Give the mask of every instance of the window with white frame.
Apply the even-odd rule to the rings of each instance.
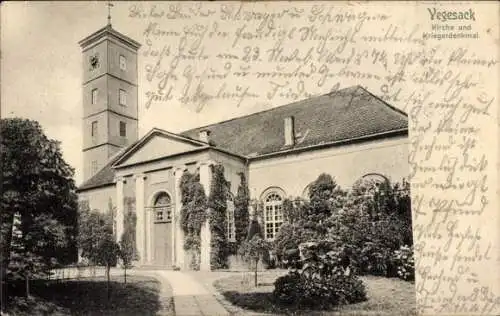
[[[126,106],[127,104],[127,95],[125,90],[121,89],[119,91],[119,104],[123,106]]]
[[[265,239],[274,239],[280,227],[283,222],[283,210],[282,212],[283,197],[278,193],[273,191],[266,195],[264,202],[264,210],[265,232]]]
[[[125,56],[121,55],[119,57],[119,65],[121,70],[125,71],[126,69],[126,60]]]
[[[231,193],[228,192],[227,197],[227,205],[226,214],[227,224],[226,231],[227,239],[230,241],[235,241],[235,224],[234,213],[235,209],[234,204],[234,199]]]

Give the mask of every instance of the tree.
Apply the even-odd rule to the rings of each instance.
[[[123,233],[121,237],[120,244],[119,258],[121,259],[121,265],[124,270],[124,282],[126,285],[127,279],[127,269],[132,268],[132,264],[133,260],[137,260],[138,256],[135,247],[135,214],[129,212],[125,220],[125,228]]]
[[[78,242],[82,257],[85,258],[94,265],[104,266],[107,279],[107,297],[110,298],[110,271],[111,267],[116,266],[120,252],[120,247],[116,240],[113,231],[112,214],[108,213],[102,213],[97,210],[90,210],[87,202],[81,202]]]
[[[254,273],[254,281],[256,288],[258,285],[258,279],[257,275],[258,271],[258,264],[260,260],[264,257],[269,250],[268,242],[267,244],[259,235],[260,234],[255,234],[251,239],[244,242],[240,248],[240,253],[246,262],[250,264],[253,269]]]
[[[119,253],[120,253],[120,247],[116,242],[114,237],[112,233],[105,233],[97,245],[95,257],[97,262],[97,264],[105,266],[106,275],[107,281],[107,298],[110,299],[110,271],[111,267],[116,266]]]
[[[235,210],[234,209],[235,227],[235,237],[238,247],[244,241],[247,236],[248,229],[249,225],[249,204],[250,200],[248,187],[244,173],[240,173],[240,182],[234,202]]]
[[[59,142],[47,138],[38,122],[24,119],[1,119],[2,184],[1,209],[1,232],[0,241],[1,268],[0,278],[5,281],[8,274],[12,278],[21,277],[27,279],[31,276],[47,271],[56,264],[63,264],[76,261],[77,196],[75,192],[76,188],[73,180],[74,170],[63,159]]]
[[[94,265],[98,265],[97,248],[100,242],[104,237],[105,234],[112,234],[113,228],[112,219],[109,214],[103,214],[96,210],[90,210],[88,201],[81,201],[79,208],[79,223],[78,246],[81,257],[87,259],[90,264]]]
[[[328,218],[333,214],[337,213],[345,199],[346,193],[339,188],[334,180],[330,175],[323,173],[313,182],[309,188],[309,201],[304,201],[299,199],[292,201],[286,198],[283,203],[283,210],[285,222],[282,224],[278,233],[274,240],[274,248],[280,263],[286,266],[296,266],[300,265],[299,258],[299,247],[300,243],[322,240],[328,231]]]
[[[309,194],[310,206],[308,210],[308,219],[312,221],[321,221],[325,219],[332,214],[333,210],[333,205],[334,197],[336,194],[337,185],[332,177],[328,174],[322,173],[311,185],[309,188]]]

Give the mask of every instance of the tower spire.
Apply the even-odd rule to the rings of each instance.
[[[113,3],[112,5],[111,1],[109,1],[107,2],[108,10],[108,14],[107,18],[108,22],[108,26],[111,26],[111,8],[113,7]]]

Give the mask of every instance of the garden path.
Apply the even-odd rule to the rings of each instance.
[[[163,283],[165,282],[171,286],[173,291],[175,312],[175,316],[195,316],[199,315],[214,316],[222,316],[229,315],[228,311],[222,306],[209,289],[208,289],[198,280],[194,276],[182,271],[161,270],[151,271],[134,270],[132,274],[149,275],[154,275]]]

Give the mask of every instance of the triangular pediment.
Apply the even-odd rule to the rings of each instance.
[[[113,166],[117,167],[136,164],[162,158],[180,154],[204,147],[209,145],[202,142],[162,130],[154,129],[146,135],[138,142],[130,148],[115,162]]]

